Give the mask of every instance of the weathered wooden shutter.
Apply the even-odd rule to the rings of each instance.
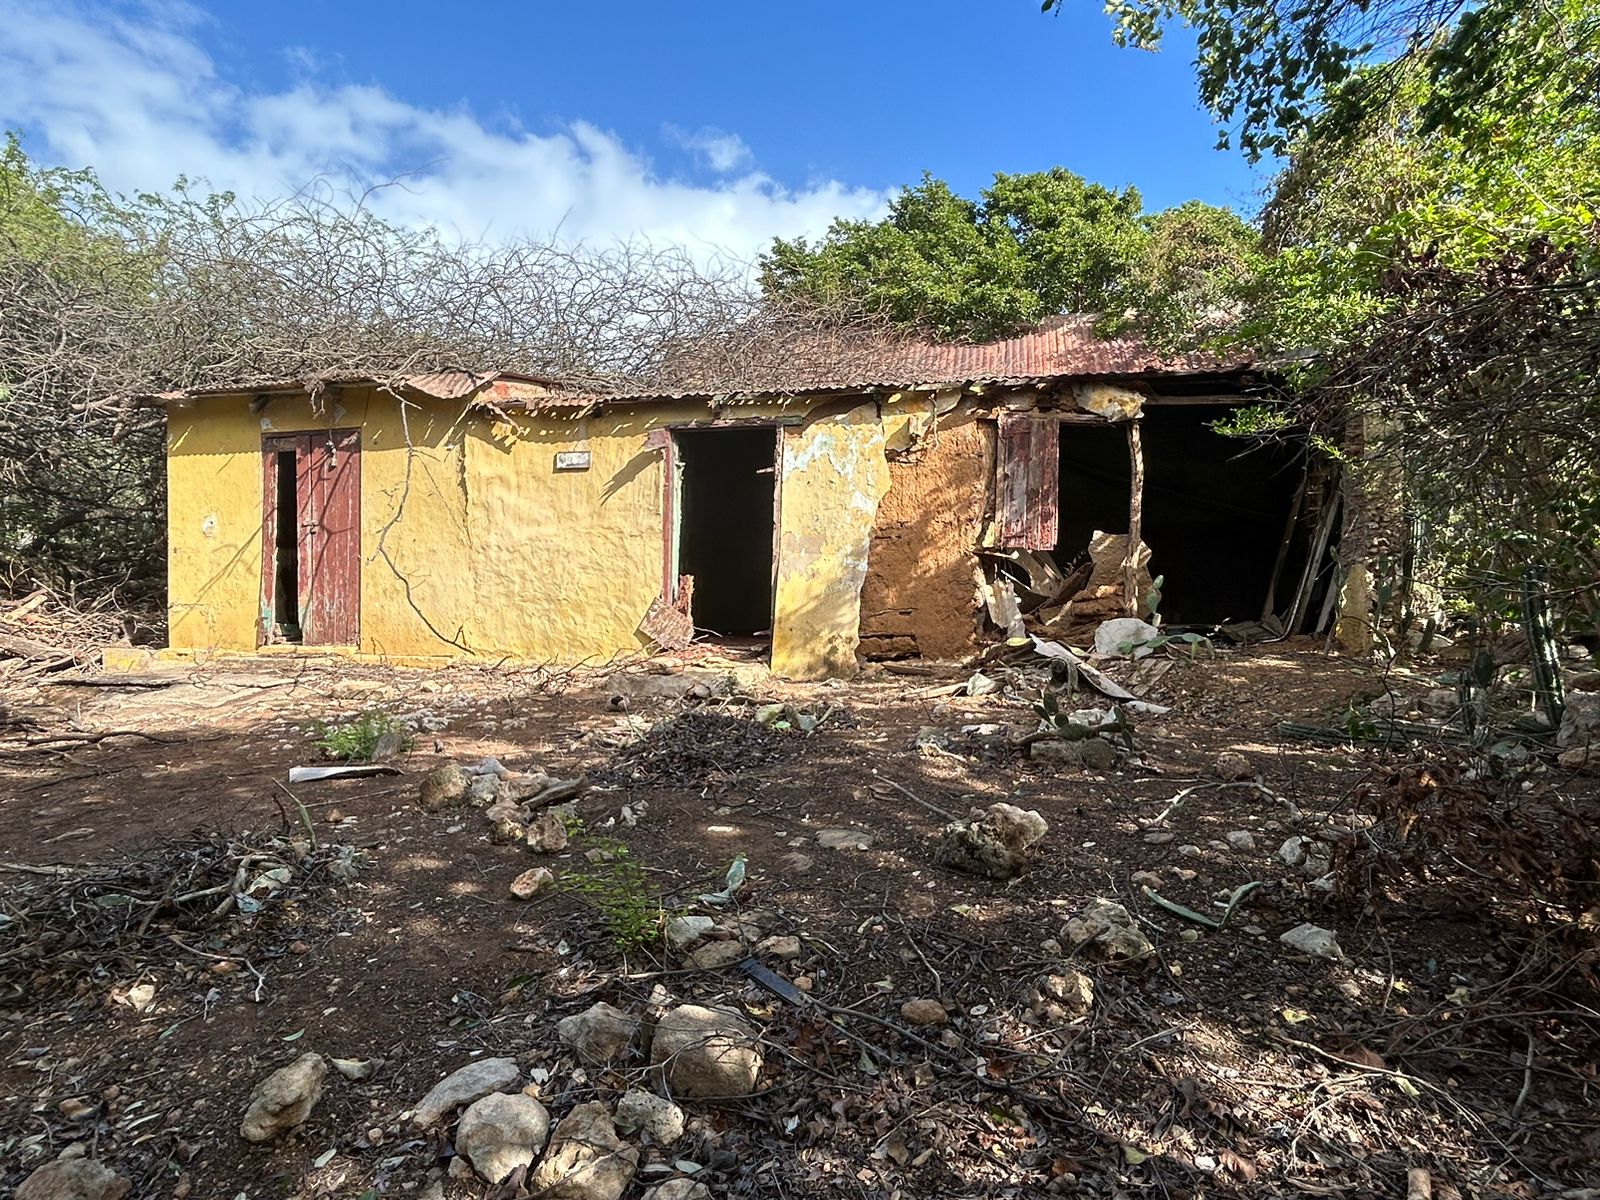
[[[1053,551],[1058,540],[1059,509],[1059,423],[1054,419],[1029,413],[1005,413],[1000,416],[997,462],[997,521],[1000,548]]]

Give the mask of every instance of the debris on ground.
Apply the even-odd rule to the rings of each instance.
[[[426,1129],[456,1110],[492,1093],[520,1086],[523,1071],[513,1058],[491,1057],[472,1062],[452,1072],[433,1086],[414,1110],[412,1122],[419,1129]]]
[[[1096,898],[1065,923],[1062,938],[1069,945],[1089,948],[1109,960],[1133,960],[1145,958],[1155,950],[1124,904],[1104,898]]]
[[[87,1156],[86,1147],[81,1143],[75,1143],[65,1148],[57,1158],[34,1171],[15,1191],[15,1200],[123,1200],[131,1190],[132,1182]]]
[[[602,1001],[579,1013],[562,1019],[556,1027],[561,1040],[571,1047],[581,1061],[590,1066],[605,1066],[619,1061],[628,1055],[641,1026],[640,1020]]]
[[[974,810],[969,818],[946,825],[940,832],[934,846],[934,862],[953,870],[997,880],[1008,880],[1026,872],[1033,850],[1048,832],[1048,824],[1037,811],[1025,810],[1006,803],[997,803],[984,810]]]
[[[643,784],[684,788],[697,788],[728,780],[745,772],[785,762],[804,741],[798,735],[770,728],[750,719],[696,709],[662,721],[614,756],[609,764],[594,772],[595,779],[612,785]]]
[[[1343,961],[1346,956],[1335,935],[1331,930],[1309,923],[1304,923],[1280,934],[1279,941],[1286,947],[1315,958]]]
[[[527,1182],[533,1194],[553,1200],[617,1200],[632,1182],[639,1160],[639,1150],[625,1143],[619,1136],[604,1104],[592,1101],[579,1104],[557,1124],[551,1134],[548,1149]]]

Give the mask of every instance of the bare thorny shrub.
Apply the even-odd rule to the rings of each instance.
[[[860,372],[900,340],[870,315],[778,307],[760,298],[747,263],[639,242],[593,247],[527,240],[475,244],[385,222],[366,202],[320,186],[265,204],[178,189],[164,196],[112,197],[90,175],[37,170],[12,146],[0,177],[0,555],[35,579],[98,594],[120,586],[132,598],[159,599],[163,565],[162,414],[139,398],[174,390],[286,380],[360,376],[386,381],[437,369],[514,370],[559,378],[593,391],[726,391]]]
[[[1600,997],[1600,837],[1589,818],[1548,786],[1525,790],[1520,781],[1482,776],[1465,753],[1441,751],[1400,764],[1386,780],[1370,789],[1378,823],[1339,846],[1332,860],[1341,895],[1370,908],[1380,921],[1410,910],[1497,918],[1523,986],[1566,995],[1592,1013]]]

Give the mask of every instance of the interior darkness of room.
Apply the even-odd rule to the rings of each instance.
[[[691,615],[697,630],[716,635],[745,636],[768,632],[771,624],[776,432],[768,428],[678,431],[676,441],[681,471],[679,542],[679,572],[695,577]]]
[[[1141,429],[1145,467],[1143,539],[1151,549],[1150,574],[1164,576],[1161,611],[1167,624],[1211,624],[1259,618],[1301,470],[1301,451],[1294,444],[1264,445],[1220,435],[1208,426],[1230,411],[1225,405],[1150,405],[1145,411]],[[1060,533],[1056,555],[1063,565],[1084,557],[1093,531],[1128,532],[1129,455],[1125,427],[1070,424],[1061,429]],[[1280,599],[1292,587],[1293,575],[1279,585]]]
[[[298,609],[298,547],[299,525],[297,494],[297,454],[292,451],[276,453],[275,543],[273,597],[273,618],[280,636],[298,639],[300,620]]]

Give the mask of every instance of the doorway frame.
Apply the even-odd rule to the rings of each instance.
[[[664,442],[662,459],[663,481],[662,596],[669,606],[677,604],[680,570],[683,461],[677,440],[681,434],[758,429],[770,429],[773,434],[773,511],[770,562],[771,603],[768,618],[769,635],[776,626],[780,561],[784,441],[784,430],[798,422],[771,418],[758,418],[747,420],[720,420],[676,423],[663,426]]]
[[[358,646],[360,641],[361,593],[362,430],[357,426],[320,429],[275,431],[262,434],[261,451],[263,474],[262,522],[262,578],[257,625],[257,645]],[[317,482],[312,473],[318,460],[317,442],[338,443],[341,451],[353,458],[354,474],[350,481],[349,507],[353,519],[356,548],[352,559],[354,574],[350,581],[348,623],[352,637],[335,641],[306,640],[308,610],[312,605],[313,586],[327,574],[319,570],[321,549],[308,535],[303,513],[297,511],[296,563],[298,592],[296,602],[301,641],[285,642],[276,638],[276,615],[278,504],[278,455],[292,450],[296,457],[296,510],[310,499],[315,503]]]

